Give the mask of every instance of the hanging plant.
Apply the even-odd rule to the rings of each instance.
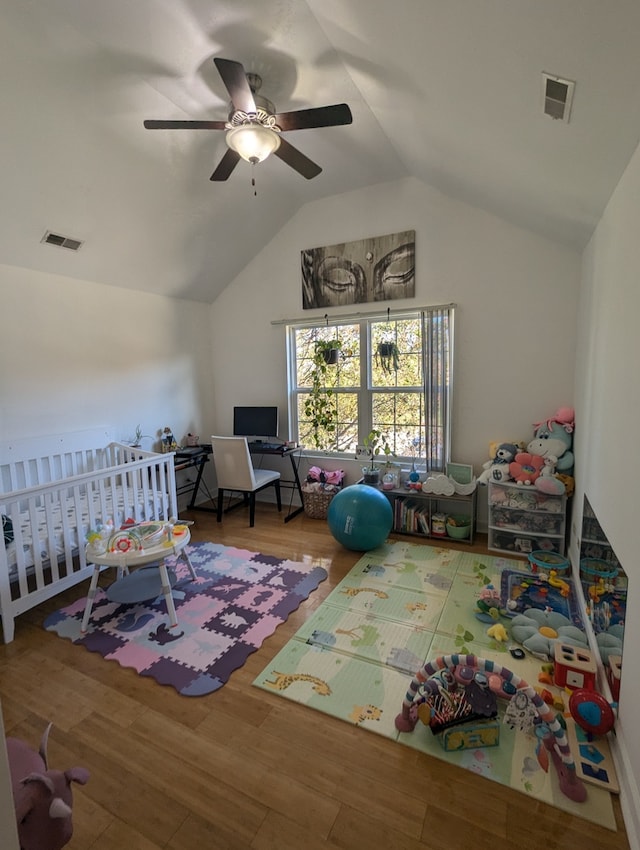
[[[322,356],[326,364],[331,365],[337,364],[342,347],[342,342],[338,339],[334,339],[330,340],[319,340],[315,342],[315,350],[316,354]]]
[[[335,394],[332,388],[326,385],[326,381],[329,367],[336,362],[342,347],[341,341],[337,339],[327,341],[323,340],[316,340],[314,347],[313,370],[311,374],[311,389],[304,405],[305,417],[311,422],[314,444],[317,449],[324,449],[327,439],[327,435],[331,435],[335,432],[337,420],[337,410]]]
[[[391,341],[383,341],[378,344],[376,355],[376,362],[379,362],[382,369],[387,375],[399,369],[399,350],[396,343]]]

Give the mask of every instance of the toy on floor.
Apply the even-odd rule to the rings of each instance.
[[[366,551],[377,548],[385,541],[393,525],[393,513],[390,502],[385,495],[374,487],[362,484],[354,484],[346,487],[335,495],[329,505],[327,513],[327,520],[330,531],[336,540],[348,549],[356,551]]]
[[[531,608],[524,614],[517,615],[511,622],[511,636],[534,656],[546,662],[555,659],[555,644],[559,642],[576,647],[587,649],[588,643],[585,633],[574,625],[569,619],[556,612]]]
[[[539,714],[540,730],[535,731],[557,771],[560,791],[575,802],[583,802],[586,798],[586,788],[577,774],[565,731],[553,710],[546,705],[535,689],[513,672],[492,661],[472,655],[452,654],[438,657],[426,663],[413,677],[403,701],[401,713],[396,716],[395,723],[396,729],[401,732],[413,732],[418,718],[413,706],[414,701],[420,697],[421,691],[427,681],[441,670],[455,679],[457,667],[482,673],[486,676],[489,688],[496,696],[510,698],[520,691],[524,692]]]
[[[492,623],[498,620],[501,614],[501,600],[500,593],[491,582],[483,587],[476,602],[477,608],[478,609],[475,613],[476,617],[483,622]]]
[[[555,583],[550,583],[548,574],[539,571],[535,574],[504,568],[501,575],[501,596],[506,614],[513,617],[518,614],[529,614],[530,609],[537,609],[554,612],[562,615],[578,626],[582,626],[583,620],[579,603],[569,580],[555,579]]]
[[[607,678],[614,700],[619,701],[622,661],[622,656],[610,654],[608,658],[608,663],[605,669]]]
[[[496,623],[487,629],[487,636],[492,638],[499,643],[505,642],[509,639],[509,635],[505,627],[500,623]]]
[[[76,767],[63,771],[48,769],[46,750],[51,723],[43,734],[38,754],[21,739],[9,737],[6,741],[20,846],[21,850],[59,850],[69,842],[73,834],[71,781],[84,785],[88,781],[89,773],[85,768]]]
[[[569,710],[574,721],[586,732],[591,735],[598,736],[606,735],[614,727],[615,719],[613,707],[600,693],[584,689],[578,689],[573,691],[569,700]]]
[[[556,686],[571,689],[585,689],[591,691],[595,691],[595,685],[597,668],[595,660],[590,650],[565,643],[557,640],[555,647],[554,681]]]

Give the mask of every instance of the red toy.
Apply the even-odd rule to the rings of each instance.
[[[609,655],[608,660],[608,664],[606,668],[606,673],[613,698],[617,703],[619,699],[622,659],[622,655]]]
[[[578,647],[558,641],[555,645],[554,681],[557,686],[572,689],[582,688],[591,691],[595,690],[596,670],[596,664],[592,654],[588,649]]]

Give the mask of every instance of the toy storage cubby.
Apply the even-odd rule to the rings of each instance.
[[[538,550],[542,550],[564,555],[566,546],[566,524],[567,502],[566,494],[552,495],[544,493],[533,486],[520,485],[512,482],[488,482],[488,548],[492,551],[526,554]]]
[[[470,521],[469,535],[464,538],[454,538],[456,542],[473,544],[476,515],[476,491],[467,495],[456,494],[444,496],[416,490],[398,489],[386,490],[381,490],[389,500],[393,510],[393,525],[392,530],[396,533],[450,540],[454,539],[446,534],[432,534],[433,524],[432,519],[435,514],[466,516]]]

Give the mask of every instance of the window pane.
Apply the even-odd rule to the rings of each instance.
[[[384,393],[376,392],[373,397],[373,427],[388,435],[388,441],[396,455],[406,457],[412,456],[416,447],[424,446],[424,407],[421,393]]]
[[[414,318],[372,322],[371,327],[371,338],[372,352],[371,373],[373,386],[405,386],[422,387],[422,338],[420,317]]]
[[[322,428],[318,429],[319,442],[323,450],[351,453],[355,454],[356,446],[358,442],[358,397],[356,393],[348,393],[339,391],[328,399],[328,403],[336,407],[337,411],[337,420],[333,428],[329,430]],[[297,397],[298,423],[298,441],[307,448],[315,448],[314,428],[305,413],[305,401],[309,397],[309,393],[300,393]]]
[[[358,412],[358,397],[356,393],[351,393],[339,392],[336,397],[338,412],[338,421],[336,427],[336,450],[342,452],[355,454],[356,448],[358,441],[358,425],[359,421]]]

